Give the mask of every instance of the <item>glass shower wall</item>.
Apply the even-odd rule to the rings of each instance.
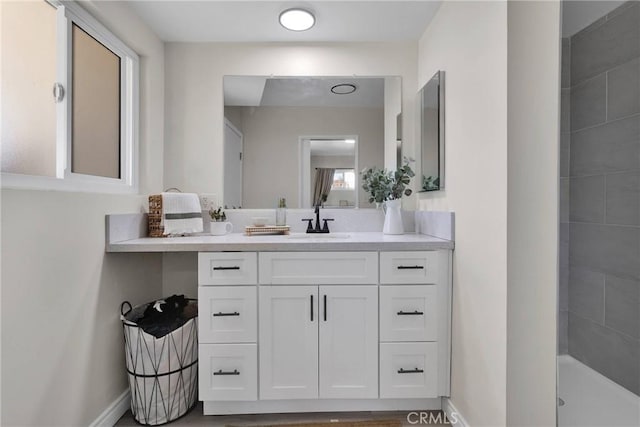
[[[560,237],[559,258],[559,293],[558,297],[559,305],[558,328],[558,353],[562,355],[568,353],[568,311],[569,263],[569,211],[570,189],[569,169],[570,161],[570,139],[571,135],[570,120],[570,88],[571,76],[570,72],[571,58],[570,54],[571,44],[571,39],[567,37],[562,39],[561,84],[561,114],[560,163],[560,222],[559,233]]]
[[[561,195],[559,315],[559,352],[572,357],[636,394],[640,395],[640,2],[629,1],[569,38],[563,39],[561,154]]]

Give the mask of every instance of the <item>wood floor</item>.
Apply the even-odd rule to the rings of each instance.
[[[451,424],[436,424],[416,423],[417,418],[414,414],[411,424],[407,419],[408,412],[404,411],[394,412],[357,412],[323,413],[276,414],[246,415],[214,416],[204,416],[201,402],[192,411],[182,418],[169,424],[171,426],[198,426],[221,427],[227,426],[242,427],[294,423],[330,422],[343,421],[356,421],[380,419],[390,420],[395,419],[401,420],[403,426],[451,427]],[[118,422],[115,426],[138,426],[129,410]]]

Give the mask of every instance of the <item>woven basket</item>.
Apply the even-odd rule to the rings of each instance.
[[[162,199],[162,195],[150,195],[148,199],[149,201],[148,225],[149,235],[151,237],[166,237],[164,234],[164,228],[161,224],[163,214]]]

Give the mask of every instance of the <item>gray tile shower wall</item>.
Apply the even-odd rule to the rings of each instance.
[[[560,315],[559,348],[562,353],[564,338],[570,355],[635,393],[640,394],[640,44],[640,2],[630,1],[563,42],[562,98],[569,117],[562,117],[561,161],[561,183],[561,228],[560,259]],[[563,249],[568,252],[568,260],[563,259]],[[568,225],[562,221],[568,216]],[[569,314],[563,313],[564,306]]]

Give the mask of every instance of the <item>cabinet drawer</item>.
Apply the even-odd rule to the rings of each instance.
[[[215,287],[199,287],[198,293],[199,325],[199,336],[200,342],[207,343],[255,343],[257,338],[257,286],[247,286]]]
[[[257,255],[253,252],[227,252],[223,253],[198,253],[198,281],[199,285],[244,285],[257,284]]]
[[[257,344],[199,344],[199,399],[205,401],[209,400],[226,401],[252,401],[257,400]]]
[[[438,277],[438,253],[434,251],[418,251],[414,252],[380,252],[380,283],[385,284],[436,284]]]
[[[378,284],[378,256],[376,252],[265,252],[260,254],[260,284],[315,284],[319,285],[328,284]]]
[[[437,343],[381,343],[380,348],[380,398],[433,398],[438,397],[437,387],[438,383],[437,370]]]
[[[437,341],[437,287],[433,285],[426,285],[410,286],[380,286],[380,341],[385,342],[412,341]]]

